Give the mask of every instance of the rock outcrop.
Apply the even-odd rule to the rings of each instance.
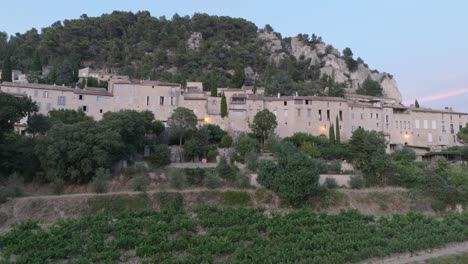
[[[281,41],[278,37],[277,35],[272,32],[262,31],[257,34],[257,38],[262,42],[264,50],[268,51],[271,53],[269,59],[270,62],[275,64],[278,65],[282,60],[288,56],[285,52],[282,51],[283,47]]]
[[[201,43],[201,42],[203,39],[202,34],[199,32],[193,32],[190,36],[188,40],[186,41],[186,45],[187,49],[198,51],[200,47]]]

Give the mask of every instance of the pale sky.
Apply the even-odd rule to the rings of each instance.
[[[403,95],[405,101],[411,102],[418,97],[422,106],[437,108],[450,106],[459,111],[468,112],[468,77],[466,63],[468,59],[468,35],[466,31],[468,24],[468,1],[399,0],[387,1],[358,0],[350,1],[329,0],[325,1],[291,0],[287,1],[263,0],[239,0],[233,1],[211,0],[173,0],[169,1],[151,0],[90,0],[70,1],[56,0],[24,1],[4,1],[0,18],[0,30],[9,33],[24,32],[32,27],[39,29],[59,20],[77,18],[81,15],[96,16],[116,10],[129,11],[149,10],[154,17],[165,16],[170,19],[176,12],[180,15],[191,15],[196,12],[244,18],[255,23],[259,27],[269,24],[283,36],[294,36],[299,33],[316,34],[322,37],[325,42],[333,45],[340,50],[349,46],[355,55],[360,57],[373,68],[393,74]]]

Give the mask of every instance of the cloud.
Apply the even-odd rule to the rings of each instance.
[[[463,89],[458,89],[432,95],[419,98],[417,98],[418,102],[422,103],[425,102],[425,103],[430,102],[441,100],[446,98],[461,95],[467,93],[468,93],[468,88],[461,88]],[[411,104],[415,102],[413,101],[407,100],[402,103],[406,104]]]

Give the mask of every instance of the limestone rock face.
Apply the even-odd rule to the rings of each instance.
[[[399,104],[402,100],[402,96],[400,92],[396,83],[395,79],[390,77],[388,74],[384,73],[385,76],[381,79],[381,85],[383,89],[384,95],[385,96],[391,98],[396,99]]]
[[[324,63],[325,61],[325,66],[321,68],[321,75],[326,74],[330,76],[334,77],[335,81],[338,82],[343,83],[348,81],[350,75],[347,67],[346,64],[342,58],[338,57],[334,54],[329,54],[323,58]]]
[[[198,51],[199,47],[200,49],[201,41],[203,40],[202,35],[200,32],[193,32],[190,36],[188,40],[186,41],[186,45],[187,49]]]
[[[251,79],[249,80],[257,79],[257,75],[253,69],[249,66],[244,68],[244,74],[246,79]]]
[[[313,50],[311,46],[305,44],[300,40],[296,37],[291,39],[291,51],[293,56],[298,60],[302,59],[300,58],[302,57],[307,60],[308,59],[312,60],[311,61],[311,65],[316,65],[314,64],[320,63],[320,58],[319,58],[316,50]]]
[[[263,41],[266,49],[272,52],[275,52],[282,49],[282,46],[281,41],[274,33],[270,32],[262,31],[264,32],[259,32],[258,35],[257,35],[260,40]]]

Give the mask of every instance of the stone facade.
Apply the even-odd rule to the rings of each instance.
[[[249,132],[249,124],[257,112],[267,109],[276,115],[278,124],[275,132],[281,137],[290,136],[297,132],[303,132],[318,136],[328,136],[328,130],[338,116],[342,141],[349,140],[354,130],[361,128],[383,132],[391,148],[406,144],[425,151],[441,149],[445,147],[460,145],[456,136],[459,130],[468,123],[468,114],[456,112],[450,109],[440,110],[402,106],[397,99],[350,95],[345,98],[306,96],[279,96],[267,97],[263,96],[263,88],[259,87],[254,95],[252,87],[243,87],[242,89],[218,88],[218,94],[224,93],[228,106],[228,116],[223,119],[220,115],[221,97],[211,97],[209,92],[205,92],[201,83],[190,82],[184,87],[175,83],[110,78],[108,89],[100,88],[92,88],[78,89],[61,86],[17,83],[0,83],[0,91],[30,98],[38,104],[40,113],[46,114],[53,109],[81,109],[98,121],[105,112],[129,109],[140,111],[148,110],[154,113],[156,119],[166,122],[175,108],[180,106],[192,109],[199,119],[200,124],[209,123],[217,124],[230,133]],[[26,120],[22,120],[16,128],[23,129]]]

